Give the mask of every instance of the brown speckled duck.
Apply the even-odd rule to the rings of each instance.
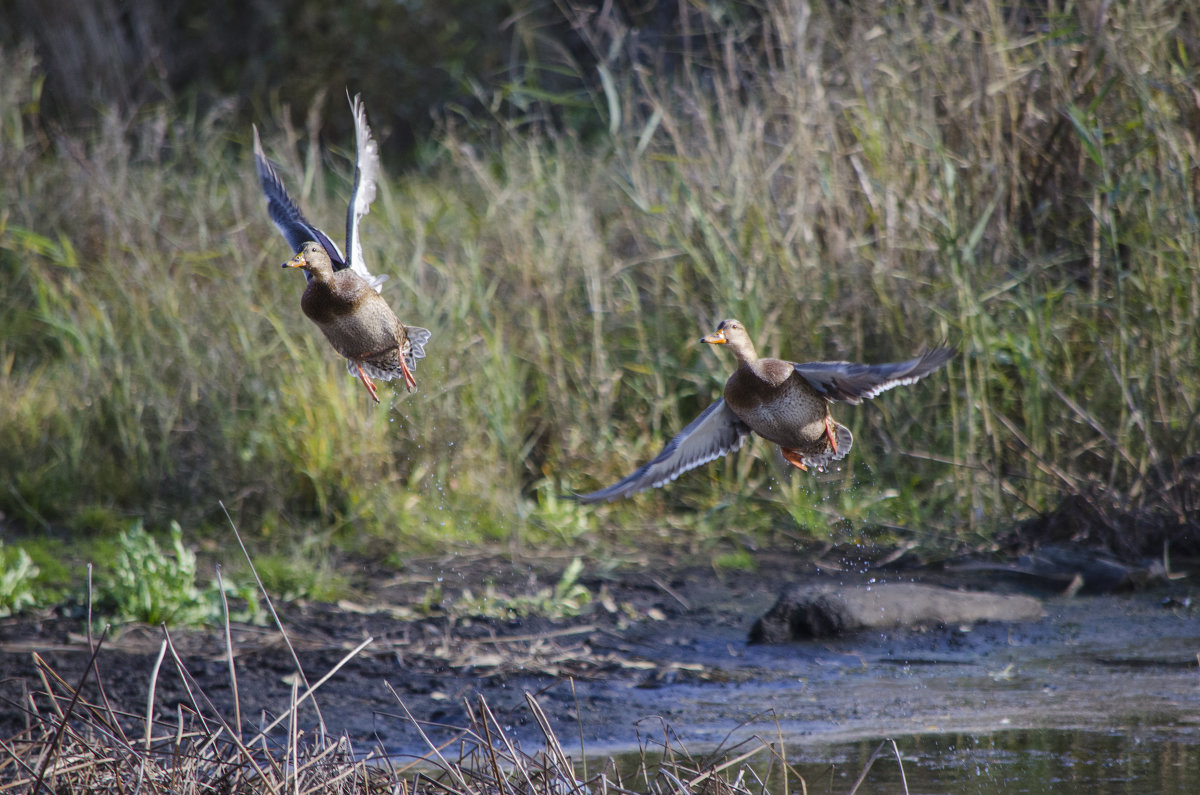
[[[263,151],[257,128],[253,128],[257,174],[267,199],[269,216],[297,256],[283,266],[304,269],[307,285],[301,300],[302,311],[320,328],[336,351],[347,359],[347,372],[361,380],[376,404],[380,399],[371,377],[386,380],[402,377],[409,392],[417,389],[413,372],[431,335],[427,329],[402,324],[379,293],[386,276],[373,276],[366,266],[359,235],[360,222],[374,200],[380,167],[378,148],[367,123],[360,95],[350,100],[356,131],[355,182],[347,212],[345,257],[330,237],[305,219]]]
[[[700,342],[729,346],[738,360],[738,367],[727,381],[723,395],[671,441],[657,457],[626,478],[606,488],[576,497],[579,502],[590,503],[620,498],[670,482],[683,473],[740,448],[751,431],[780,446],[785,460],[800,469],[821,468],[848,455],[854,441],[850,430],[831,418],[828,404],[838,400],[856,404],[891,388],[912,383],[942,367],[957,351],[941,346],[905,362],[871,365],[842,362],[814,362],[801,364],[772,358],[759,358],[743,323],[728,318]]]
[[[406,326],[398,319],[386,301],[373,286],[356,271],[348,268],[336,271],[323,245],[308,240],[292,260],[284,264],[284,268],[303,268],[309,280],[301,299],[301,309],[320,329],[335,350],[345,358],[377,404],[380,400],[370,376],[386,380],[401,375],[409,392],[416,391],[416,382],[412,372],[416,366],[416,360],[424,357],[424,346],[431,334],[427,329]]]

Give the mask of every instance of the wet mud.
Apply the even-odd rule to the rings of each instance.
[[[300,711],[303,730],[349,734],[358,747],[417,755],[454,738],[482,697],[516,742],[540,745],[542,738],[526,698],[533,693],[563,745],[593,756],[627,751],[668,730],[692,748],[715,746],[752,735],[804,745],[929,733],[988,733],[1012,729],[1141,727],[1196,734],[1200,729],[1196,695],[1200,682],[1200,613],[1187,584],[1162,585],[1125,594],[1061,597],[1042,592],[1043,615],[1033,621],[861,631],[833,639],[775,644],[749,644],[749,631],[785,588],[804,583],[856,587],[867,581],[926,582],[951,587],[1030,593],[1031,583],[995,575],[887,571],[864,575],[825,571],[791,555],[760,559],[758,571],[733,573],[702,567],[669,571],[656,567],[582,580],[595,597],[587,613],[571,619],[465,619],[436,615],[411,618],[411,608],[440,577],[449,601],[464,587],[479,592],[486,580],[507,593],[553,584],[554,578],[498,560],[423,563],[353,602],[282,607],[288,639],[309,684],[337,669]],[[44,690],[39,664],[92,700],[107,699],[133,715],[142,716],[164,633],[155,627],[126,628],[104,642],[91,671],[86,625],[79,616],[49,614],[0,620],[0,736],[10,737],[27,726],[29,693]],[[288,709],[294,686],[303,692],[293,652],[273,627],[234,627],[236,699],[222,631],[171,632],[178,660],[168,652],[155,677],[155,718],[172,724],[182,708],[257,728]],[[50,710],[47,698],[34,698],[43,714]]]

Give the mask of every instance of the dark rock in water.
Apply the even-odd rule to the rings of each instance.
[[[835,636],[864,629],[888,629],[897,627],[970,624],[982,621],[1034,621],[1042,616],[1041,602],[1031,597],[955,590],[909,583],[883,583],[867,586],[800,586],[783,593],[772,608],[753,625],[748,639],[753,643],[777,643]]]

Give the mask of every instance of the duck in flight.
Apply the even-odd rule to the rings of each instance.
[[[425,346],[431,336],[429,330],[400,322],[380,292],[386,276],[373,276],[366,266],[360,240],[360,223],[375,197],[380,165],[377,145],[371,133],[359,94],[350,100],[356,135],[355,181],[346,217],[346,256],[326,234],[306,220],[286,190],[273,165],[266,159],[256,126],[253,131],[257,175],[267,199],[269,216],[296,255],[282,267],[303,269],[307,284],[301,299],[301,310],[317,325],[335,350],[347,359],[347,372],[360,379],[376,404],[380,398],[371,377],[386,381],[401,377],[409,391],[416,391],[414,372],[418,360],[425,358]]]
[[[759,358],[745,326],[739,320],[727,319],[700,342],[729,346],[739,365],[726,384],[723,395],[666,445],[658,456],[624,479],[605,488],[575,497],[581,503],[609,501],[668,483],[681,474],[740,448],[751,431],[779,446],[786,461],[799,469],[820,468],[847,456],[854,442],[850,430],[832,418],[828,404],[840,400],[854,405],[894,387],[911,384],[945,365],[956,353],[954,348],[938,347],[905,362],[869,365],[846,362],[797,363],[771,358]]]

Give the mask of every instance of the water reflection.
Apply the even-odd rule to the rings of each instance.
[[[1048,795],[1143,795],[1147,793],[1200,793],[1200,731],[1192,730],[1174,734],[1131,731],[1108,733],[1081,730],[1041,729],[1008,731],[985,735],[943,734],[900,737],[895,742],[903,757],[903,778],[911,795],[1010,795],[1014,793],[1036,793]],[[880,744],[878,739],[833,745],[810,745],[788,748],[787,759],[793,770],[803,776],[805,787],[793,778],[785,784],[778,765],[755,772],[767,778],[765,792],[849,793]],[[858,793],[900,793],[904,791],[900,768],[889,744],[870,765]],[[618,767],[633,772],[642,761],[640,754],[628,754],[616,759]]]

